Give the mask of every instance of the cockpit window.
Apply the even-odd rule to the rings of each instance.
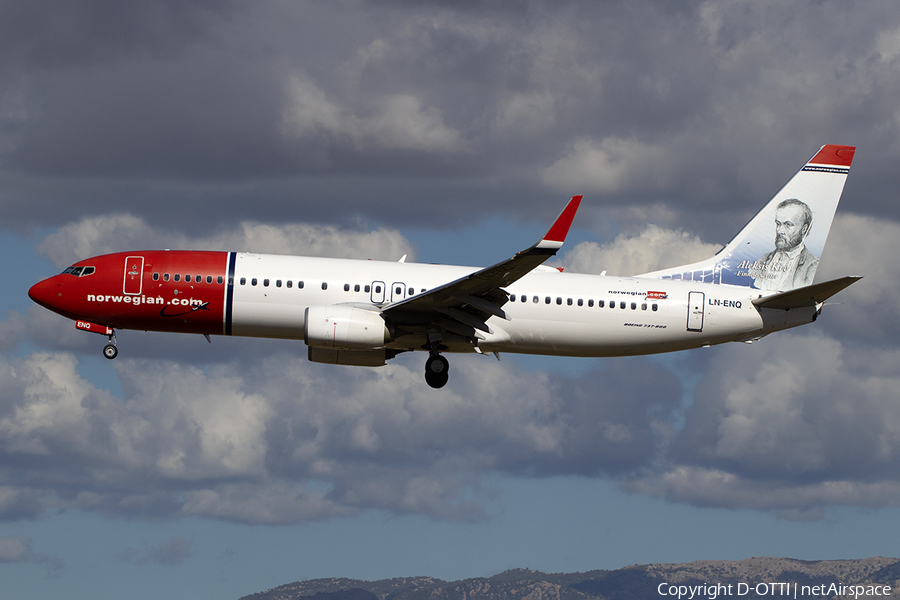
[[[95,272],[95,267],[91,266],[84,267],[82,266],[70,266],[64,270],[62,274],[70,274],[79,277],[90,275]]]

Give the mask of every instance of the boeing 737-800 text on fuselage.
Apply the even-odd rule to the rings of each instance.
[[[425,380],[436,389],[446,384],[450,367],[444,352],[504,352],[591,357],[638,355],[689,349],[732,341],[752,341],[773,332],[815,321],[826,300],[858,279],[853,276],[815,284],[813,279],[856,148],[826,144],[715,257],[697,263],[629,277],[565,273],[541,264],[561,248],[582,197],[574,196],[539,243],[498,264],[487,268],[214,251],[129,251],[85,259],[30,288],[29,295],[36,303],[75,321],[76,328],[109,336],[103,355],[116,358],[116,328],[217,335],[296,339],[305,341],[311,362],[378,367],[401,352],[427,350]]]

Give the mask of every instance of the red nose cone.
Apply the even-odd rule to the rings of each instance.
[[[62,290],[62,286],[52,280],[55,278],[50,278],[37,283],[30,288],[28,294],[33,301],[44,307],[52,310],[57,302]]]

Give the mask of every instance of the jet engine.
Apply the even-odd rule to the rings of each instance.
[[[305,343],[312,347],[340,350],[368,350],[382,348],[391,338],[391,333],[384,319],[380,313],[350,305],[339,304],[307,307],[305,314]]]

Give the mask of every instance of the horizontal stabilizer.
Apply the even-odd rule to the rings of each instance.
[[[789,291],[768,296],[753,300],[753,304],[759,308],[780,309],[789,309],[816,306],[862,278],[858,276],[848,276],[842,278],[808,286]]]

